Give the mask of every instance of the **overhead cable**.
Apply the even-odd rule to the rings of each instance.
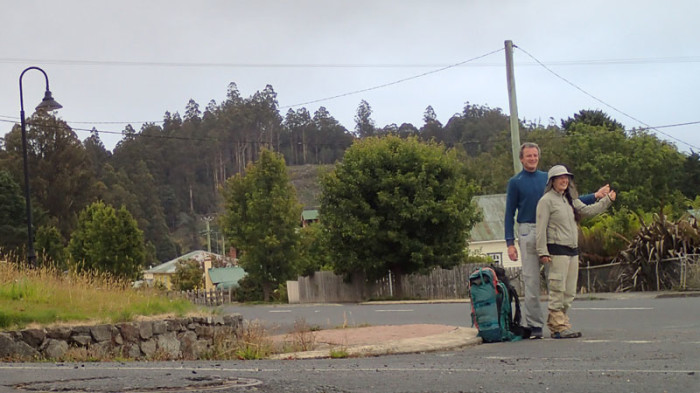
[[[534,60],[536,62],[545,69],[566,83],[598,102],[631,119],[643,125],[648,129],[654,130],[669,138],[670,138],[688,146],[700,150],[700,148],[682,140],[661,131],[656,127],[654,127],[623,111],[597,97],[557,73],[525,50],[515,44],[514,46],[518,49]]]

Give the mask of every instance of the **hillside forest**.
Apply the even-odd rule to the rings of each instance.
[[[193,100],[188,101],[184,114],[165,112],[162,122],[126,126],[119,141],[112,151],[106,149],[96,128],[84,140],[56,113],[35,113],[27,120],[28,158],[36,249],[45,251],[39,258],[65,259],[71,237],[78,228],[80,213],[96,202],[119,209],[123,207],[131,214],[144,237],[146,267],[166,261],[193,250],[210,248],[212,252],[223,253],[231,247],[219,229],[218,218],[223,212],[222,188],[228,178],[245,171],[246,165],[257,160],[264,148],[282,155],[300,203],[306,210],[319,207],[319,175],[330,170],[352,144],[365,138],[390,135],[440,143],[454,152],[463,164],[464,177],[477,186],[477,194],[504,193],[508,179],[513,175],[509,118],[501,109],[466,102],[462,111],[451,116],[445,125],[441,123],[430,105],[425,110],[422,124],[375,125],[370,104],[362,99],[357,108],[354,129],[346,129],[322,105],[312,113],[304,106],[281,114],[273,87],[269,85],[249,97],[242,97],[235,83],[230,83],[224,102],[211,101],[203,108]],[[580,192],[591,192],[607,182],[619,193],[615,210],[654,212],[664,209],[681,213],[696,203],[700,192],[700,156],[695,152],[682,152],[673,144],[658,138],[652,130],[627,129],[603,111],[583,108],[566,119],[551,119],[545,124],[520,120],[520,140],[537,142],[543,150],[539,168],[546,170],[553,164],[564,163],[574,171]],[[0,140],[0,251],[22,257],[26,246],[26,217],[24,207],[21,129],[18,124]]]

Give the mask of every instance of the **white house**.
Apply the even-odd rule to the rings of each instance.
[[[481,210],[483,214],[483,220],[475,225],[472,229],[469,244],[470,252],[482,255],[488,255],[496,262],[503,264],[504,267],[521,267],[521,260],[511,261],[507,253],[507,248],[505,240],[504,221],[505,214],[506,194],[496,194],[492,195],[474,196],[474,200]]]

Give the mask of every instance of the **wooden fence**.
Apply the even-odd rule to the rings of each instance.
[[[204,290],[193,290],[187,291],[171,292],[171,295],[178,296],[186,299],[195,304],[211,306],[216,306],[232,302],[232,291],[228,289],[223,290],[221,289],[213,289],[208,291]]]
[[[297,281],[287,281],[287,287],[290,303],[352,303],[370,300],[397,299],[399,295],[401,299],[431,300],[452,299],[466,299],[468,295],[468,276],[477,268],[485,265],[473,264],[464,264],[451,269],[434,269],[427,275],[413,274],[404,276],[399,284],[395,276],[388,275],[378,281],[368,281],[357,275],[347,282],[343,277],[328,271],[319,271],[308,277],[299,277]],[[613,292],[619,289],[620,264],[609,264],[600,266],[579,267],[578,292]],[[677,266],[678,287],[682,289],[696,288],[700,280],[700,255],[688,254],[687,256],[661,261]],[[192,291],[170,292],[174,296],[179,296],[187,299],[196,304],[216,306],[234,301],[231,290]],[[522,297],[523,285],[520,268],[505,268],[511,283]],[[542,279],[542,294],[546,293],[546,280]]]
[[[377,281],[364,280],[361,276],[355,276],[347,282],[343,277],[327,271],[316,272],[310,277],[299,277],[297,281],[287,282],[289,293],[294,292],[294,296],[290,296],[290,302],[309,303],[335,303],[358,302],[369,300],[394,299],[399,295],[403,299],[429,300],[452,299],[464,299],[468,297],[468,277],[477,268],[485,265],[477,264],[464,264],[451,269],[434,269],[428,275],[413,274],[404,276],[399,284],[397,278],[390,274]],[[520,268],[506,268],[507,273],[513,286],[522,294],[522,285],[520,273]],[[290,290],[290,286],[295,287]]]

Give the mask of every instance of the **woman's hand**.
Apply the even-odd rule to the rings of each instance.
[[[608,197],[613,201],[615,201],[616,197],[616,192],[613,190],[612,190],[608,193]]]
[[[539,259],[541,263],[546,264],[551,262],[551,257],[549,256],[540,256]]]
[[[606,184],[594,193],[594,195],[596,199],[601,199],[608,195],[611,190],[609,184]]]

